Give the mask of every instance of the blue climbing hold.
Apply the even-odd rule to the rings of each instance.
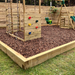
[[[29,36],[31,33],[32,32],[29,32]]]

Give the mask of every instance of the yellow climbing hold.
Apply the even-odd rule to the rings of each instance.
[[[28,26],[31,26],[31,23],[29,23]]]

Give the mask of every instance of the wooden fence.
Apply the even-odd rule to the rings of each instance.
[[[58,11],[56,14],[52,14],[52,12],[50,15],[51,10],[50,12],[50,6],[41,6],[41,24],[46,24],[45,17],[49,17],[52,21],[54,23],[56,23],[58,18],[59,14],[60,7],[55,7],[59,10]],[[1,4],[0,2],[0,26],[6,26],[6,7],[9,6],[9,5],[2,2]],[[26,13],[29,12],[31,13],[35,11],[35,15],[37,13],[39,13],[39,6],[27,5],[26,6],[26,12],[25,10]],[[20,12],[22,13],[21,16],[21,23],[23,26],[23,6],[24,5],[20,4]],[[12,6],[13,10],[13,13],[16,13],[17,11],[17,4],[15,3],[12,4],[13,8]],[[72,7],[68,7],[66,8],[70,11],[68,12],[72,11],[75,12],[75,7],[73,6]],[[63,7],[62,11],[65,12],[66,11],[64,7]],[[74,12],[74,14],[75,14],[75,13]]]

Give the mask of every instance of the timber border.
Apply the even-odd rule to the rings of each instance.
[[[0,49],[5,53],[15,62],[22,68],[25,69],[35,66],[51,58],[55,57],[55,56],[63,53],[75,47],[75,41],[72,41],[63,45],[56,47],[41,53],[35,55],[27,58],[24,57],[20,54],[7,45],[1,41],[0,42]]]

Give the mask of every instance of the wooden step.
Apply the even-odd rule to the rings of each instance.
[[[69,29],[69,27],[67,26],[63,26],[65,27],[59,27],[62,28]]]

